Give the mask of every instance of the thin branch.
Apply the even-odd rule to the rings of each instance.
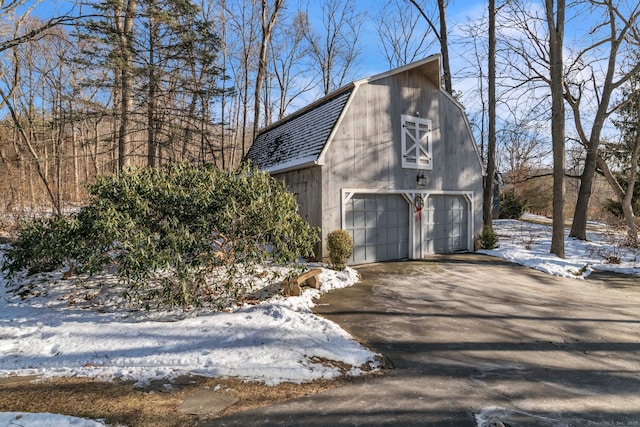
[[[44,25],[32,30],[25,34],[16,38],[0,43],[0,52],[10,49],[36,38],[48,30],[58,25],[66,25],[78,21],[77,17],[64,16],[49,19]]]

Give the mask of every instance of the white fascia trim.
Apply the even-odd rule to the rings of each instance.
[[[342,201],[346,202],[352,198],[356,194],[377,194],[375,193],[384,194],[399,194],[404,195],[407,201],[411,201],[409,195],[415,194],[418,190],[392,189],[382,189],[346,188],[341,189]]]
[[[417,61],[404,65],[388,71],[377,74],[361,80],[361,82],[371,82],[396,75],[406,71],[414,69],[435,61],[437,61],[438,65],[437,82],[438,82],[437,87],[441,87],[441,71],[440,73],[441,66],[440,62],[441,56],[440,54],[432,54],[432,55]]]
[[[294,170],[301,169],[319,164],[316,155],[297,159],[295,159],[282,163],[263,169],[270,173],[281,173]]]
[[[409,196],[418,194],[427,195],[461,195],[467,197],[473,197],[474,191],[470,190],[441,190],[419,189],[383,189],[349,188],[343,188],[341,190],[343,201],[348,201],[353,195],[362,193],[369,194],[381,193],[384,194],[401,194]]]

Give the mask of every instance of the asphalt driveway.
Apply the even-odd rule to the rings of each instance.
[[[425,425],[470,426],[640,426],[640,282],[636,279],[597,274],[587,281],[557,278],[476,253],[434,257],[426,261],[385,263],[359,267],[363,280],[354,287],[332,292],[319,300],[316,312],[336,322],[386,356],[396,368],[384,375],[308,397],[215,420],[206,425],[235,426],[266,425],[308,426],[412,426]]]

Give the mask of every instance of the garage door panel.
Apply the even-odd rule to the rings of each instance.
[[[363,245],[354,245],[353,252],[353,258],[356,259],[366,259],[366,253],[365,246]]]
[[[367,211],[365,214],[366,218],[365,227],[369,228],[376,227],[377,225],[377,221],[378,213],[375,211]]]
[[[394,197],[392,198],[388,198],[387,201],[389,210],[399,210],[406,209],[406,202],[403,198],[399,197]]]
[[[354,229],[353,231],[352,229],[352,234],[354,242],[354,246],[357,245],[364,245],[366,242],[366,230],[364,229]]]
[[[395,226],[389,226],[385,231],[386,242],[392,241],[394,238],[398,233],[400,229],[399,227]]]
[[[361,212],[365,210],[365,199],[360,199],[354,198],[349,201],[353,204],[353,211],[356,212]]]
[[[365,198],[364,201],[365,209],[368,211],[376,211],[377,209],[377,201],[375,197],[370,197],[372,198]]]
[[[408,204],[401,194],[355,194],[346,204],[345,218],[353,218],[353,225],[348,222],[344,226],[354,235],[354,247],[352,263],[361,263],[406,258],[408,257],[409,230],[409,218]]]
[[[378,242],[378,237],[377,233],[375,229],[369,229],[369,228],[365,231],[366,235],[366,239],[365,244],[368,246],[376,245]]]
[[[426,252],[431,253],[449,253],[468,249],[468,205],[466,200],[463,196],[451,195],[434,195],[429,197],[426,204],[427,208],[427,213],[423,223],[423,236]]]
[[[354,225],[354,215],[353,211],[347,211],[345,217],[345,223],[344,228],[347,229],[353,229]]]
[[[372,251],[374,251],[375,252],[374,257],[377,259],[387,259],[388,255],[386,248],[384,245],[379,245],[381,246],[376,246],[372,247]]]

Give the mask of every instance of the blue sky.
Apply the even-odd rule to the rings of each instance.
[[[357,7],[362,11],[366,11],[369,17],[364,25],[362,37],[363,47],[363,55],[361,67],[363,74],[360,78],[386,71],[389,67],[381,50],[379,37],[375,28],[376,24],[375,20],[379,10],[387,0],[356,0]],[[486,2],[474,0],[451,0],[447,10],[447,17],[450,34],[458,26],[467,22],[471,19],[476,19],[481,17],[486,7]],[[439,47],[434,45],[430,53],[439,53]],[[407,2],[407,7],[414,7]],[[455,53],[455,46],[453,50]]]
[[[447,11],[451,63],[454,90],[462,92],[463,96],[462,100],[469,112],[477,110],[475,103],[479,97],[475,94],[477,83],[477,72],[470,62],[473,58],[473,52],[468,44],[464,44],[465,38],[459,28],[463,25],[479,19],[486,14],[487,2],[483,0],[450,0]],[[355,0],[355,6],[357,10],[367,14],[360,36],[360,40],[362,44],[362,54],[358,67],[350,76],[350,80],[363,78],[383,72],[390,68],[381,50],[379,36],[376,29],[376,19],[380,10],[387,0]],[[574,9],[570,9],[567,18],[567,28],[566,43],[568,47],[581,42],[575,40],[574,34],[582,33],[589,28],[590,20],[597,19],[584,10],[580,11],[578,19],[573,19],[570,14]],[[35,8],[35,13],[43,17],[63,13],[70,10],[72,3],[67,0],[42,0]],[[321,14],[318,0],[288,0],[288,10],[294,10],[300,4],[309,4],[311,12],[311,17],[319,22]],[[439,47],[436,42],[426,54],[439,53]],[[541,0],[531,0],[531,4],[535,5],[539,8],[543,8]],[[405,0],[407,8],[413,8],[409,1]],[[36,0],[28,0],[30,4],[35,4]],[[471,77],[463,79],[465,74]]]

